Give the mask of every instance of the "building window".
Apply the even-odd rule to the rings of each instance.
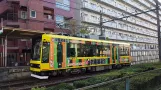
[[[64,23],[64,16],[58,15],[56,15],[56,22],[57,24]]]
[[[58,27],[61,28],[59,27],[64,28],[64,16],[58,15],[56,15],[56,21],[57,27]]]
[[[54,14],[54,10],[50,8],[44,7],[44,18],[51,20],[55,19],[53,17]]]
[[[97,6],[96,8],[96,4],[91,3],[91,5],[92,9],[96,10]]]
[[[21,18],[23,19],[27,19],[27,12],[25,11],[21,11]]]
[[[69,11],[70,9],[70,0],[56,0],[56,7],[61,9]]]
[[[68,20],[69,22],[68,18],[60,15],[56,15],[56,26],[59,28],[69,29],[69,27]]]
[[[36,11],[32,10],[30,12],[30,17],[35,18],[36,18]]]

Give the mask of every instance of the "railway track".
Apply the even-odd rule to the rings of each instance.
[[[49,78],[51,79],[45,80],[41,80],[33,78],[31,78],[24,80],[19,80],[12,82],[3,82],[5,83],[0,82],[0,90],[29,90],[34,87],[48,87],[58,84],[68,82],[72,82],[77,80],[86,79],[99,74],[107,73],[107,71],[101,71],[101,72],[85,73],[84,75],[82,74],[71,75],[67,77],[60,76],[54,77]]]
[[[30,84],[28,83],[36,82],[40,81],[40,80],[33,78],[27,78],[29,79],[25,79],[12,81],[0,82],[0,90],[7,90],[11,88],[9,87],[17,87],[21,85]]]

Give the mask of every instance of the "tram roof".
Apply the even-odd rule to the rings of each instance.
[[[23,29],[19,28],[7,27],[3,27],[3,33],[0,34],[0,37],[3,38],[4,36],[4,39],[7,35],[7,38],[11,38],[16,39],[14,38],[19,38],[22,39],[20,38],[25,39],[29,39],[35,36],[41,35],[45,33],[45,32],[38,30]]]
[[[119,44],[130,45],[130,43],[126,42],[115,41],[111,40],[101,40],[93,39],[85,38],[75,37],[67,36],[57,35],[47,34],[43,34],[49,36],[49,37],[58,38],[65,39],[78,40],[88,41],[97,42],[109,43],[114,44]]]

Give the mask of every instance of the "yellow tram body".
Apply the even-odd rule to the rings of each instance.
[[[130,53],[130,44],[128,43],[119,42],[106,40],[99,40],[84,38],[67,36],[59,35],[48,34],[44,34],[41,36],[33,39],[32,60],[30,61],[31,67],[30,65],[30,69],[33,73],[36,72],[40,73],[43,72],[49,72],[65,70],[78,69],[84,68],[99,67],[103,66],[104,67],[114,65],[123,65],[127,64],[128,66],[131,62]]]

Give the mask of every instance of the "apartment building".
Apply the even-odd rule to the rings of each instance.
[[[9,26],[19,28],[35,30],[49,31],[54,32],[61,32],[59,28],[55,28],[57,27],[57,23],[62,22],[66,22],[64,21],[70,18],[74,18],[74,9],[70,8],[75,6],[74,0],[0,0],[0,7],[1,5],[0,12],[0,17],[4,19],[4,24],[5,26]],[[61,23],[62,27],[62,29],[66,29],[64,25],[63,27],[63,23]],[[69,32],[69,30],[65,30],[65,32]]]
[[[132,16],[118,20],[112,20],[114,19],[123,17],[142,12],[147,11],[153,9],[155,9],[155,4],[154,0],[82,0],[82,4],[81,2],[82,7],[81,12],[81,16],[82,24],[88,26],[88,30],[90,31],[90,34],[100,35],[101,34],[99,25],[100,23],[100,11],[102,14],[103,22],[107,23],[103,23],[103,29],[104,37],[108,37],[111,40],[126,42],[131,43],[131,52],[133,63],[134,64],[149,62],[153,62],[158,61],[158,48],[157,29],[157,20],[156,15],[154,11],[152,11],[142,14],[140,14],[136,16]],[[109,22],[105,22],[107,21],[109,21]]]
[[[76,12],[74,8],[75,6],[75,0],[0,0],[0,18],[3,18],[3,25],[8,27],[21,28],[27,30],[32,30],[43,31],[59,33],[70,33],[69,27],[64,23],[69,21],[67,20],[74,19],[75,19]],[[7,42],[8,44],[8,58],[7,58],[10,63],[6,64],[9,66],[15,66],[15,63],[19,65],[25,65],[29,62],[30,58],[30,53],[26,52],[26,50],[30,50],[31,46],[31,40],[17,39],[8,38]],[[3,52],[2,54],[3,50],[2,45],[0,47],[0,68],[2,65],[2,67],[6,65],[5,62],[3,58],[2,59]],[[0,43],[2,42],[1,40]]]

